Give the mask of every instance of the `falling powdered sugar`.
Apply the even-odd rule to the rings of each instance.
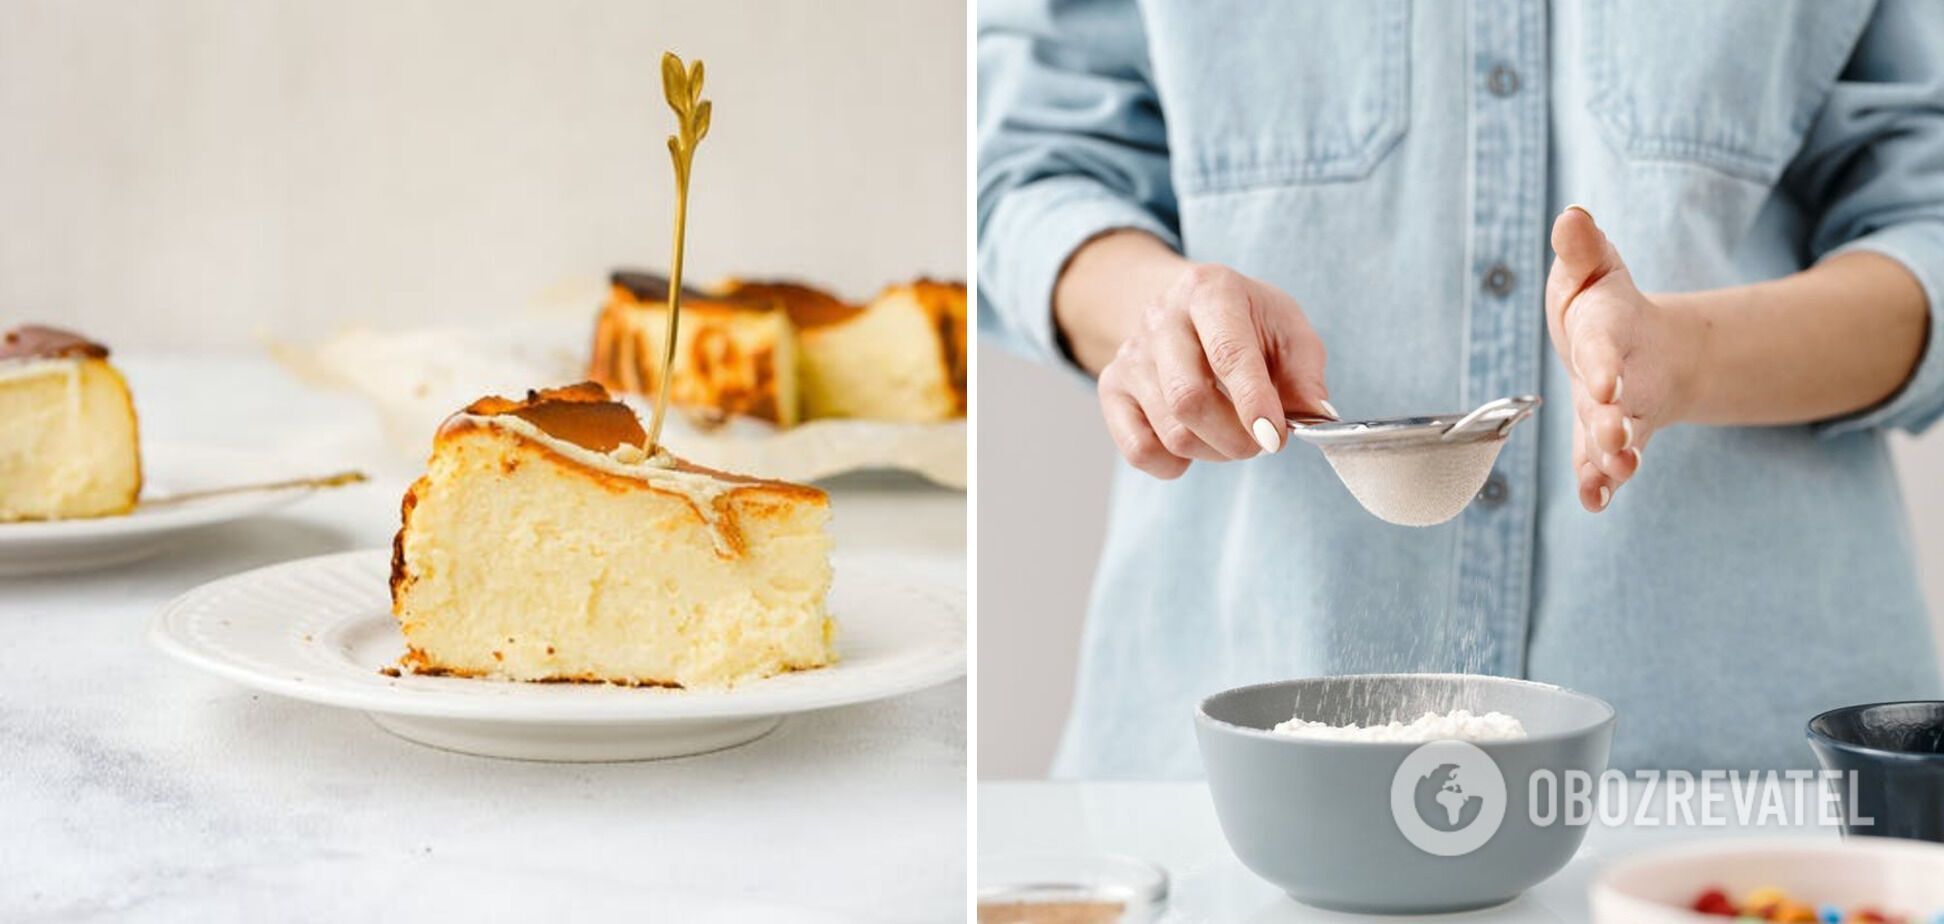
[[[1479,716],[1466,709],[1456,709],[1444,714],[1426,712],[1409,724],[1393,721],[1382,725],[1360,726],[1355,723],[1336,725],[1294,717],[1274,727],[1275,732],[1299,738],[1330,741],[1416,743],[1450,739],[1472,742],[1512,741],[1526,739],[1527,733],[1519,719],[1494,710]]]

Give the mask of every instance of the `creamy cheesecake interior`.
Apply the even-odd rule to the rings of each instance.
[[[120,373],[107,362],[107,348],[73,334],[50,328],[26,325],[0,336],[0,521],[101,517],[128,513],[136,504],[142,481],[136,417],[128,388]]]
[[[646,456],[642,426],[631,410],[590,384],[529,394],[527,400],[483,399],[448,420],[438,433],[427,473],[407,493],[394,551],[393,607],[409,647],[403,665],[416,671],[528,681],[563,680],[690,687],[720,687],[833,662],[832,623],[824,608],[830,581],[827,495],[812,487],[714,472],[666,455]]]
[[[871,303],[849,315],[801,325],[805,411],[810,418],[855,418],[907,422],[934,422],[963,416],[965,409],[965,291],[961,285],[922,281],[888,288]]]

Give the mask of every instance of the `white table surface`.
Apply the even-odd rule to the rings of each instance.
[[[1589,889],[1604,863],[1632,851],[1707,838],[1788,837],[1837,839],[1836,829],[1816,826],[1813,815],[1802,825],[1676,827],[1590,826],[1582,847],[1566,868],[1510,903],[1490,909],[1452,915],[1405,917],[1358,915],[1326,911],[1301,904],[1244,867],[1224,842],[1208,791],[1202,783],[1102,783],[988,782],[978,785],[978,849],[980,858],[1014,855],[1090,856],[1108,854],[1132,856],[1160,866],[1169,874],[1171,895],[1161,920],[1183,924],[1313,924],[1371,924],[1382,921],[1461,921],[1479,924],[1581,924],[1590,920]],[[1628,804],[1638,804],[1638,788]]]
[[[965,685],[961,682],[889,701],[796,717],[759,742],[715,755],[650,763],[587,765],[523,763],[445,753],[391,737],[360,714],[255,693],[166,659],[144,641],[149,620],[167,600],[210,579],[283,560],[389,543],[412,464],[382,446],[376,416],[355,399],[309,390],[258,355],[116,355],[135,389],[144,438],[230,447],[272,447],[319,473],[352,463],[376,474],[375,482],[321,494],[257,520],[206,529],[148,561],[94,573],[0,580],[0,921],[352,920],[379,915],[398,920],[547,918],[562,910],[639,920],[962,921],[965,907]],[[881,476],[833,484],[835,541],[843,548],[890,546],[926,555],[944,577],[963,587],[964,495]]]

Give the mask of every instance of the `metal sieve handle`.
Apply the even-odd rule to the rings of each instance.
[[[1541,404],[1541,399],[1533,394],[1501,398],[1487,402],[1462,417],[1444,430],[1441,438],[1448,441],[1473,429],[1479,422],[1488,418],[1494,418],[1491,424],[1502,437],[1510,428],[1530,415]],[[1509,410],[1510,414],[1503,414]]]

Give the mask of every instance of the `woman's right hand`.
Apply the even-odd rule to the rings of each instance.
[[[1325,349],[1297,302],[1281,290],[1220,265],[1187,263],[1170,251],[1166,254],[1180,264],[1170,281],[1148,296],[1138,321],[1099,373],[1098,394],[1107,427],[1122,455],[1139,470],[1164,480],[1179,477],[1193,461],[1236,461],[1282,448],[1286,434],[1286,417],[1295,414],[1336,417],[1325,382]]]

